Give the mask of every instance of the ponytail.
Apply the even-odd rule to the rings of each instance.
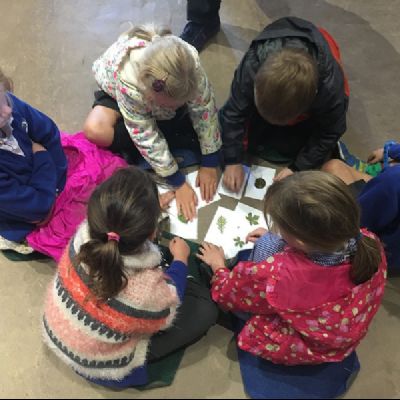
[[[78,261],[83,263],[89,266],[90,287],[93,292],[100,300],[105,301],[110,298],[114,297],[127,285],[127,278],[123,270],[124,266],[122,258],[119,249],[119,243],[115,240],[102,241],[97,239],[92,239],[81,246],[78,257]]]
[[[357,250],[352,260],[352,266],[350,272],[350,276],[352,281],[356,284],[360,284],[365,282],[372,278],[378,269],[380,262],[382,261],[381,256],[381,251],[379,243],[376,239],[363,235],[362,234],[357,243]]]
[[[160,213],[160,209],[157,186],[150,175],[136,167],[128,167],[116,171],[113,176],[109,178],[96,188],[89,199],[87,211],[88,232],[90,240],[81,245],[77,258],[78,263],[84,263],[88,269],[89,279],[88,285],[95,296],[102,301],[116,296],[127,286],[127,275],[125,274],[124,257],[137,255],[141,253],[147,240],[155,231]]]

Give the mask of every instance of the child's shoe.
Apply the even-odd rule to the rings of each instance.
[[[341,159],[348,165],[353,168],[360,172],[365,172],[366,168],[368,164],[357,157],[350,153],[347,147],[342,141],[338,141],[338,147]]]
[[[12,250],[18,253],[23,254],[30,254],[34,252],[34,249],[24,243],[21,243],[8,240],[1,236],[0,237],[0,250]]]
[[[348,165],[358,171],[369,175],[374,177],[378,175],[382,170],[382,164],[380,163],[369,164],[350,153],[346,145],[342,141],[338,141],[338,148],[340,155],[341,159]]]
[[[220,22],[219,18],[212,22],[205,24],[201,24],[191,21],[188,22],[180,36],[181,38],[196,48],[200,52],[211,38],[219,32],[220,28]]]

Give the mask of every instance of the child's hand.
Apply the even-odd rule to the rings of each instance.
[[[171,202],[175,197],[175,195],[174,191],[169,191],[162,194],[159,194],[159,200],[160,206],[162,210],[166,210]]]
[[[200,187],[201,195],[202,199],[208,202],[212,200],[216,192],[217,188],[217,183],[218,177],[217,168],[209,167],[200,167],[196,180],[196,187]]]
[[[196,207],[198,202],[196,194],[191,186],[186,182],[175,191],[178,215],[182,213],[186,220],[192,221],[195,216],[196,218]]]
[[[187,265],[188,264],[188,260],[190,253],[190,249],[187,243],[182,238],[176,237],[170,241],[169,245],[169,249],[175,261],[181,261]]]
[[[367,161],[370,165],[371,164],[383,161],[384,155],[384,150],[383,148],[379,148],[379,149],[373,151],[368,157]]]
[[[286,167],[282,170],[281,170],[273,180],[274,182],[279,181],[293,174],[294,172],[290,169],[287,167]]]
[[[32,152],[35,153],[41,151],[46,151],[46,148],[44,147],[40,144],[32,141]]]
[[[235,193],[239,192],[244,180],[245,176],[244,170],[242,164],[235,164],[233,165],[227,165],[224,172],[223,179],[223,183],[226,188],[231,191]]]
[[[250,232],[246,237],[246,243],[249,242],[255,243],[261,236],[265,235],[268,231],[267,229],[263,228],[258,228]]]
[[[219,269],[225,267],[225,261],[224,252],[222,248],[206,242],[204,242],[199,248],[199,253],[195,255],[205,263],[208,264],[214,273]]]

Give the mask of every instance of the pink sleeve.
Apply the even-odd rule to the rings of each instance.
[[[266,299],[267,283],[267,278],[269,273],[268,266],[263,263],[241,262],[230,272],[227,268],[219,269],[214,276],[211,292],[213,300],[223,308],[230,311],[237,311],[263,315],[264,314],[270,314],[276,312]]]

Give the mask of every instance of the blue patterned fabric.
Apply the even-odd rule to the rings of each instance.
[[[277,253],[282,251],[285,247],[286,243],[281,237],[275,234],[269,232],[258,239],[249,259],[255,262],[260,262]],[[351,238],[342,252],[326,253],[317,252],[307,255],[314,262],[319,265],[328,267],[331,266],[339,265],[348,260],[356,252],[357,246],[357,238]]]

